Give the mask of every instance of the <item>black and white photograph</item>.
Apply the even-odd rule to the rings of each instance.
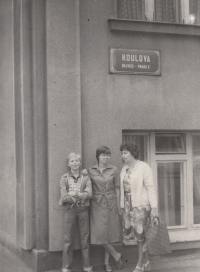
[[[0,272],[200,272],[200,0],[0,0],[0,207]]]

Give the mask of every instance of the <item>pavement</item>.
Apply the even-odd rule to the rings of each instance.
[[[156,260],[154,259],[151,260],[151,267],[152,267],[151,271],[158,272],[200,272],[200,262],[199,253],[197,254],[194,253],[186,255],[185,254],[184,258],[179,256],[178,257],[176,256],[170,260],[166,258],[160,258]],[[24,263],[10,253],[5,251],[4,249],[0,248],[0,272],[35,272],[35,271],[26,266]],[[134,268],[134,265],[126,265],[126,263],[121,271],[122,272],[133,272]],[[105,271],[100,268],[95,269],[96,272],[103,272]],[[47,271],[50,272],[61,272],[61,270],[53,270],[51,271]],[[114,272],[119,272],[119,270],[117,270],[114,266],[113,271]]]

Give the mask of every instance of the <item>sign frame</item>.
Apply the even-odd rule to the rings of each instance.
[[[110,66],[109,73],[112,74],[116,74],[135,75],[146,75],[157,76],[161,75],[161,62],[160,60],[161,56],[160,50],[146,50],[132,49],[118,48],[120,49],[114,48],[110,48]],[[157,66],[155,71],[134,71],[137,69],[132,68],[132,70],[125,70],[127,71],[116,69],[116,61],[115,54],[116,50],[118,52],[123,51],[126,53],[132,53],[134,57],[135,56],[136,56],[135,54],[139,53],[142,55],[146,54],[147,56],[148,52],[150,54],[154,54],[156,57],[157,55]],[[117,63],[118,65],[120,64],[118,63]],[[132,65],[134,66],[133,63]]]

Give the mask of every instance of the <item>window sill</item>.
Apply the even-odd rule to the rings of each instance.
[[[192,249],[199,248],[200,246],[200,240],[196,241],[171,241],[171,249],[173,250],[177,250]],[[137,246],[137,242],[135,241],[130,241],[124,240],[122,243],[123,245],[127,247],[128,246]]]
[[[156,22],[142,21],[137,20],[121,19],[115,19],[111,18],[113,19],[108,19],[108,22],[110,26],[110,30],[113,31],[125,31],[138,32],[157,33],[168,34],[183,35],[200,36],[200,26],[198,25],[181,24],[175,23]]]

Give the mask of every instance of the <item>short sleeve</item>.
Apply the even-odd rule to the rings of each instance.
[[[113,170],[114,170],[114,182],[115,188],[120,188],[120,176],[117,168],[115,166]]]

